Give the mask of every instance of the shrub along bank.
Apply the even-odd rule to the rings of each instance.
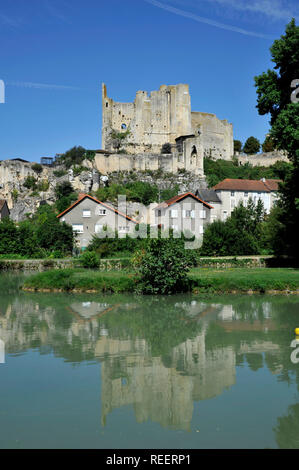
[[[259,293],[271,293],[272,291],[283,292],[299,293],[299,270],[287,268],[253,268],[249,270],[246,268],[235,268],[223,270],[207,268],[194,268],[188,273],[187,280],[187,290],[195,292],[206,293],[247,293],[251,291]],[[127,292],[139,292],[143,290],[139,288],[144,286],[139,277],[133,272],[121,272],[117,271],[103,272],[96,270],[72,269],[66,269],[62,270],[52,270],[36,274],[26,279],[23,288],[24,290],[35,291],[87,292],[110,292],[114,293]],[[156,292],[151,289],[151,293]]]

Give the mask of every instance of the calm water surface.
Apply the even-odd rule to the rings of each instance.
[[[21,293],[17,288],[23,276],[0,274],[0,338],[5,344],[5,363],[0,365],[0,448],[299,448],[299,364],[291,361],[291,342],[294,338],[294,328],[299,326],[299,299],[294,296],[207,296],[181,295],[169,297],[107,296]]]

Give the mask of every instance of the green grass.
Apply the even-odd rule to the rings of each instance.
[[[42,289],[69,291],[76,290],[80,290],[84,291],[93,290],[101,292],[111,292],[115,293],[122,292],[130,292],[134,290],[135,283],[134,276],[127,273],[117,272],[103,272],[94,270],[74,269],[61,269],[57,270],[51,270],[36,274],[26,279],[24,286],[26,288],[31,288],[37,290],[44,290]]]
[[[299,288],[299,270],[288,268],[227,268],[223,270],[208,268],[195,268],[190,271],[189,277],[191,284],[193,290],[204,292],[230,292],[232,291],[245,292],[249,290],[257,291],[262,293],[269,290],[295,290]]]
[[[299,289],[299,270],[287,268],[232,268],[223,270],[207,268],[194,268],[189,272],[190,290],[196,292],[217,293],[240,292],[246,292],[250,290],[262,293],[270,290],[283,291],[287,290],[294,291]],[[104,272],[96,270],[78,269],[60,269],[58,270],[51,270],[36,274],[26,279],[23,287],[38,290],[60,290],[66,292],[75,290],[80,291],[86,291],[91,290],[99,292],[110,292],[114,293],[127,292],[133,292],[137,284],[137,280],[134,273],[119,271],[112,271]]]

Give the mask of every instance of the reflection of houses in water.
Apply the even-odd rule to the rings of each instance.
[[[33,301],[17,300],[12,304],[7,304],[0,318],[0,336],[5,342],[7,352],[20,352],[37,345],[42,352],[54,352],[70,361],[79,362],[88,359],[96,359],[101,362],[102,388],[102,422],[105,423],[108,414],[115,408],[127,405],[133,406],[137,421],[142,422],[151,420],[169,428],[189,430],[193,412],[194,401],[209,399],[221,394],[235,383],[236,355],[266,354],[265,359],[268,367],[274,373],[280,371],[280,347],[265,336],[257,336],[254,332],[265,333],[276,329],[270,317],[271,306],[268,301],[260,305],[263,321],[260,321],[254,305],[249,312],[250,318],[240,314],[237,308],[230,305],[204,303],[193,300],[185,302],[177,302],[175,306],[183,312],[182,316],[187,323],[201,323],[201,332],[196,337],[187,339],[169,350],[162,356],[153,356],[149,342],[144,339],[141,331],[138,338],[133,339],[128,324],[128,337],[119,338],[111,335],[107,319],[110,312],[117,312],[120,305],[88,301],[80,302],[76,301],[64,307],[64,319],[59,318],[58,310],[51,306],[42,306]],[[252,340],[246,335],[238,344],[228,343],[224,346],[214,346],[206,348],[207,331],[211,322],[221,327],[224,333],[245,332],[253,332]],[[141,309],[142,305],[121,303],[121,310]]]

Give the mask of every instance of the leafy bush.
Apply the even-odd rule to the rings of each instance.
[[[24,181],[23,186],[27,188],[28,189],[32,189],[32,190],[36,189],[36,185],[37,181],[36,178],[30,175],[29,176],[28,175]]]
[[[72,167],[74,165],[80,165],[83,161],[85,158],[86,153],[86,149],[81,146],[74,146],[59,157],[59,163],[61,163],[68,169]]]
[[[188,289],[188,279],[187,275],[190,268],[194,263],[194,255],[193,250],[186,250],[184,246],[184,240],[172,237],[168,238],[162,238],[160,233],[158,238],[154,239],[148,239],[145,248],[136,253],[133,260],[138,276],[138,290],[143,293],[148,294],[169,294],[184,291]]]
[[[81,165],[79,166],[75,166],[73,169],[73,175],[76,176],[80,175],[83,171],[88,171],[90,170],[86,167]]]
[[[66,175],[67,173],[67,171],[63,170],[55,170],[54,172],[53,170],[53,175],[58,178],[59,178]]]
[[[86,251],[82,253],[82,254],[79,258],[79,263],[85,268],[98,268],[99,266],[99,259],[97,255],[94,251]]]
[[[15,254],[32,258],[42,258],[47,256],[56,250],[64,255],[72,252],[73,246],[73,234],[72,227],[58,220],[53,210],[50,206],[42,206],[30,220],[26,220],[16,224],[11,220],[7,218],[0,221],[0,254],[7,254],[5,253]]]
[[[41,164],[38,163],[34,163],[31,167],[33,171],[34,171],[39,175],[43,172],[43,168]]]
[[[55,189],[56,201],[55,205],[59,213],[63,212],[66,209],[75,201],[77,200],[78,196],[76,192],[74,191],[72,186],[70,182],[66,181],[65,181],[58,185],[57,185]]]
[[[39,191],[46,192],[49,188],[50,184],[49,186],[49,181],[46,179],[42,181],[37,184],[37,190]]]

